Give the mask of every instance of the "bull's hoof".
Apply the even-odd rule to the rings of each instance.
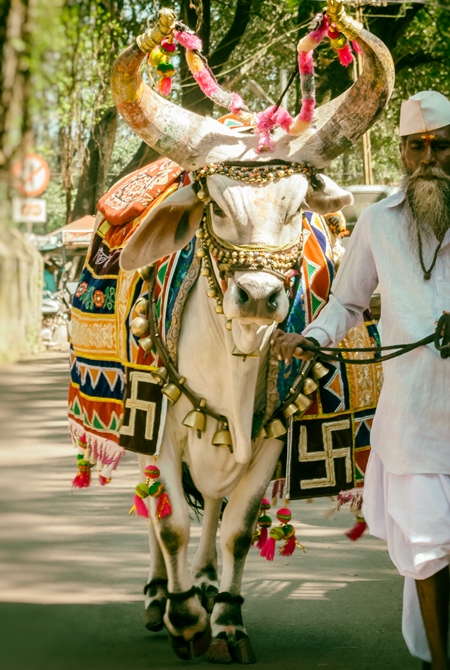
[[[211,641],[211,629],[209,621],[204,631],[195,634],[192,643],[193,656],[197,657],[206,653],[210,645]]]
[[[230,654],[226,641],[223,639],[218,638],[214,638],[211,643],[209,647],[207,656],[207,660],[212,663],[225,664],[229,664],[233,662],[233,660]]]
[[[163,612],[159,603],[152,603],[144,612],[144,623],[146,629],[152,632],[157,632],[161,631],[164,627],[163,618]]]
[[[250,641],[248,637],[243,637],[230,647],[230,653],[233,661],[237,663],[246,664],[253,664],[257,662],[256,656],[252,648]]]
[[[183,660],[188,660],[191,658],[190,643],[185,640],[182,636],[173,636],[168,631],[169,641],[171,646],[177,657]]]
[[[215,598],[218,593],[218,589],[215,585],[208,584],[204,590],[202,587],[202,605],[210,615],[211,614],[215,604]]]

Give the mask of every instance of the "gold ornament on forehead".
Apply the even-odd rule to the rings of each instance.
[[[202,223],[196,234],[202,244],[197,251],[197,256],[202,259],[205,268],[201,273],[208,277],[211,272],[208,259],[210,253],[217,261],[219,270],[223,272],[244,267],[253,270],[268,270],[283,274],[289,270],[300,261],[303,248],[303,234],[302,230],[295,239],[286,244],[281,246],[258,243],[251,244],[235,245],[219,237],[212,229],[209,212],[208,210],[203,216]]]
[[[291,176],[295,174],[304,174],[307,178],[316,174],[316,168],[305,163],[296,163],[272,165],[268,164],[252,166],[246,165],[230,165],[223,163],[216,164],[212,163],[193,172],[193,177],[195,181],[201,181],[212,175],[217,174],[225,176],[237,181],[261,185],[276,182],[283,178]]]

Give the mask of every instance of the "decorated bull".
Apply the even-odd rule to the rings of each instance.
[[[99,463],[100,483],[107,483],[124,447],[138,452],[142,480],[136,488],[135,507],[139,515],[150,516],[151,570],[146,590],[146,626],[153,631],[165,626],[176,654],[184,659],[207,652],[210,661],[251,663],[256,661],[241,615],[241,584],[245,560],[255,535],[258,519],[260,553],[271,559],[278,539],[288,555],[295,547],[295,534],[286,505],[278,514],[280,525],[267,534],[266,504],[261,502],[287,441],[291,452],[283,459],[292,476],[285,498],[329,495],[358,484],[364,471],[370,425],[380,383],[379,370],[367,364],[350,371],[344,364],[317,365],[307,372],[296,360],[287,368],[270,350],[274,327],[299,331],[318,313],[327,299],[334,272],[330,242],[321,214],[335,211],[350,201],[350,196],[318,171],[366,132],[387,103],[393,86],[393,61],[382,43],[344,13],[341,3],[330,2],[327,14],[320,15],[311,33],[298,45],[303,97],[302,111],[295,120],[277,106],[254,118],[239,97],[220,88],[207,68],[197,39],[167,10],[161,10],[159,23],[118,57],[112,72],[112,90],[117,107],[129,126],[147,143],[166,157],[124,179],[100,200],[98,227],[73,304],[70,425],[80,450],[76,486],[88,485],[92,464]],[[188,112],[165,100],[141,80],[140,67],[145,56],[167,66],[174,40],[187,47],[187,60],[195,77],[207,94],[233,111],[225,124]],[[328,33],[343,62],[350,57],[350,43],[363,53],[364,72],[344,95],[315,110],[312,51]],[[203,509],[202,537],[193,565],[188,569],[189,509],[185,495],[188,488],[201,496]],[[349,345],[370,344],[374,326],[357,328],[348,335]],[[223,511],[220,535],[222,570],[219,581],[215,531]],[[170,68],[160,68],[163,81]]]

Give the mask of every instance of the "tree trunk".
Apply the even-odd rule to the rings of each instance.
[[[88,214],[95,215],[97,202],[106,190],[107,178],[117,127],[117,110],[115,106],[107,109],[100,120],[94,127],[87,145],[83,171],[78,186],[76,199],[70,218],[71,222]]]
[[[0,197],[2,204],[0,215],[6,221],[6,210],[10,210],[10,171],[12,162],[24,152],[24,146],[30,127],[27,102],[29,97],[29,73],[30,35],[31,19],[29,15],[29,5],[28,0],[4,0],[0,5]]]

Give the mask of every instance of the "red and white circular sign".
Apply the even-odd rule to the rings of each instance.
[[[34,197],[42,194],[46,189],[50,180],[50,170],[48,164],[45,159],[36,154],[29,154],[21,161],[15,162],[12,167],[12,174],[15,179],[14,184],[15,188],[22,194],[29,197]]]

